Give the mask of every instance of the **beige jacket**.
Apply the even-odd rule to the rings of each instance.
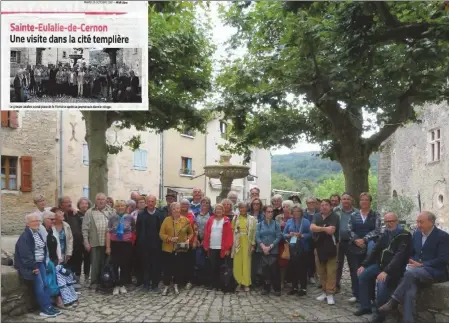
[[[66,243],[65,250],[61,250],[61,253],[66,255],[67,256],[72,256],[73,254],[73,236],[72,231],[70,226],[67,222],[63,221],[63,228],[65,232],[66,239]],[[59,240],[59,233],[56,228],[54,228],[58,235],[58,242]]]
[[[256,237],[257,222],[256,218],[248,214],[247,217],[247,231],[248,241],[251,247],[256,245],[256,241],[255,237]],[[233,258],[236,252],[236,242],[238,238],[239,240],[239,234],[236,230],[236,221],[238,220],[239,216],[240,215],[235,215],[233,219],[232,220],[233,236],[233,240],[234,242],[232,248],[231,257]],[[248,250],[249,254],[247,255],[250,256],[252,254],[250,250]]]

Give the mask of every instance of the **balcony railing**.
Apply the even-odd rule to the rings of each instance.
[[[193,176],[195,175],[195,171],[191,169],[187,168],[181,168],[179,172],[180,175]]]

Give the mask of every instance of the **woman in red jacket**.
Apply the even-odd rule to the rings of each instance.
[[[219,289],[220,275],[220,266],[223,264],[224,258],[230,255],[233,242],[233,237],[232,224],[228,217],[224,216],[224,208],[222,204],[216,204],[215,207],[214,215],[210,217],[206,224],[203,243],[204,248],[209,257],[211,268],[211,275],[209,279],[208,290],[214,288]]]

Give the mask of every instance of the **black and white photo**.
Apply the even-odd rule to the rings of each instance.
[[[142,103],[142,48],[10,48],[10,102],[19,103],[114,103]]]

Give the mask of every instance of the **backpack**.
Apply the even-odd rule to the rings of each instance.
[[[103,268],[101,273],[100,280],[100,285],[102,289],[109,289],[113,288],[115,283],[117,279],[115,273],[114,266],[110,264],[107,262]]]
[[[56,277],[56,272],[54,264],[52,261],[49,261],[47,266],[46,281],[48,286],[49,292],[51,297],[55,297],[58,296],[60,292]]]

